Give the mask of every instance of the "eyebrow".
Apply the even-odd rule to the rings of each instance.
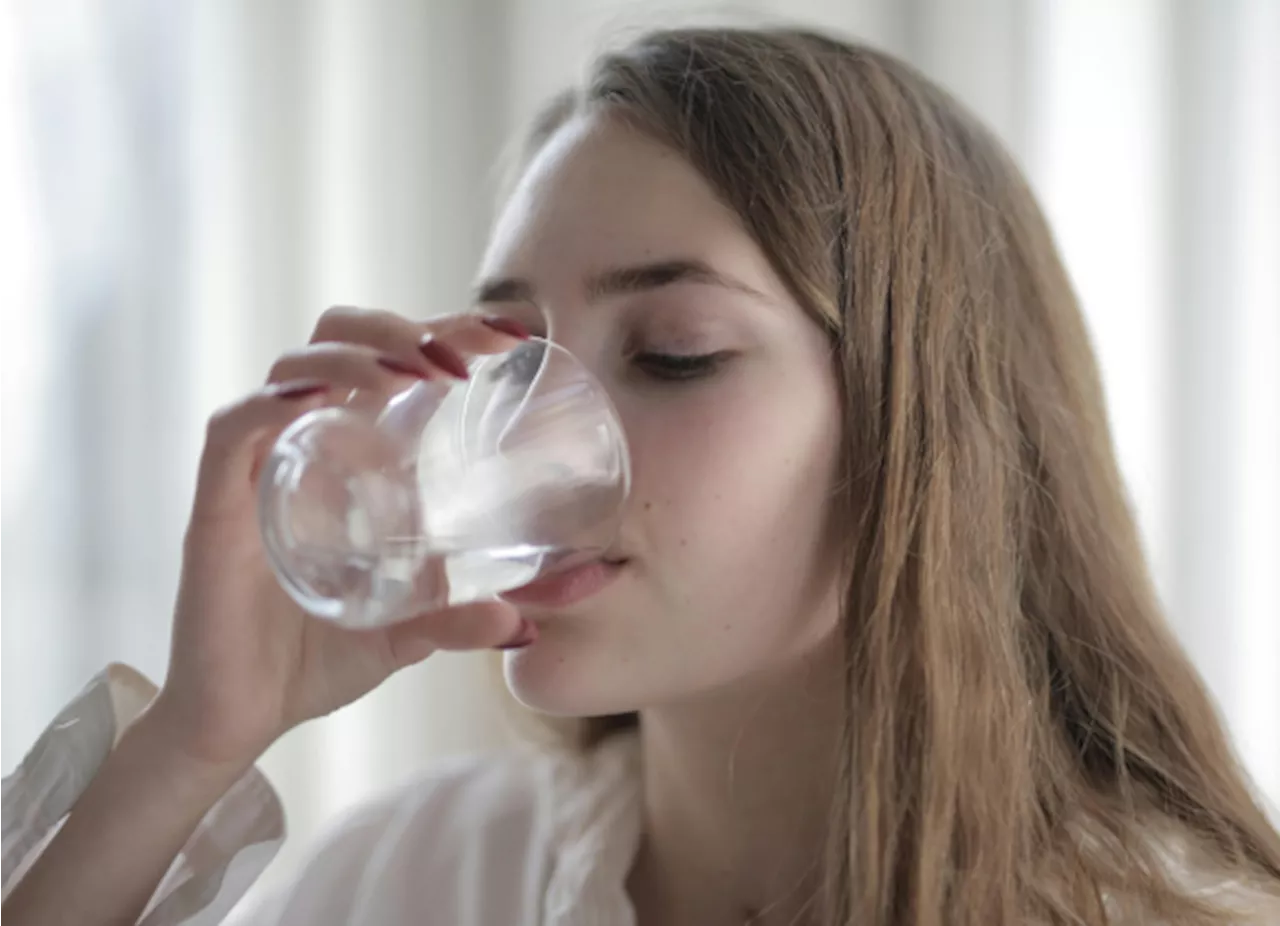
[[[763,293],[743,282],[719,271],[702,260],[681,258],[610,269],[588,278],[585,288],[587,299],[591,302],[610,296],[640,293],[679,283],[690,283],[716,286],[745,294],[764,301],[769,301]],[[532,284],[526,279],[512,277],[498,277],[481,281],[474,289],[474,300],[478,303],[521,301],[536,302],[536,293]]]

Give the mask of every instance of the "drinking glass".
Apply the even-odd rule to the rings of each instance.
[[[623,429],[605,388],[568,350],[550,341],[531,337],[505,353],[474,357],[466,381],[430,380],[417,382],[373,411],[348,404],[321,408],[303,415],[279,436],[265,463],[260,482],[258,514],[268,560],[284,588],[308,613],[357,628],[394,622],[431,609],[490,597],[604,555],[614,539],[630,481],[629,458]]]

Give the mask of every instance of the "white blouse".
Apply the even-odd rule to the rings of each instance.
[[[257,907],[234,913],[235,923],[278,926],[342,924],[617,924],[635,923],[625,884],[640,838],[638,746],[633,735],[619,735],[585,757],[537,755],[448,761],[412,784],[353,812],[331,832],[288,887]],[[156,687],[130,667],[115,663],[101,673],[53,720],[22,763],[3,782],[3,888],[5,896],[44,847],[128,725],[153,697]],[[286,834],[281,803],[264,776],[255,769],[248,772],[205,816],[161,882],[139,922],[145,926],[210,926],[227,921],[228,913],[277,852]]]
[[[620,733],[586,756],[514,755],[504,759],[460,760],[442,764],[424,778],[352,813],[324,840],[289,886],[254,909],[230,911],[284,842],[285,828],[280,799],[259,771],[250,769],[206,814],[160,883],[139,921],[142,926],[211,926],[226,922],[264,926],[325,926],[329,924],[404,924],[606,926],[636,922],[624,884],[641,840],[640,759],[636,736]],[[154,696],[156,687],[130,667],[115,663],[98,675],[49,725],[25,759],[3,782],[3,889],[5,896],[43,849],[128,725]],[[1209,865],[1196,864],[1180,841],[1160,839],[1161,853],[1187,887],[1236,914],[1238,926],[1280,926],[1277,898]]]

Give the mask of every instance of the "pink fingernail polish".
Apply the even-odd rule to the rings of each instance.
[[[457,351],[449,345],[428,336],[419,344],[419,350],[427,360],[451,375],[459,379],[465,380],[469,378],[469,372],[465,361]]]
[[[272,388],[275,397],[290,400],[296,400],[316,395],[329,390],[329,385],[325,383],[283,383]]]
[[[497,316],[486,316],[480,319],[481,323],[493,330],[511,337],[526,341],[531,335],[524,325],[513,319]]]

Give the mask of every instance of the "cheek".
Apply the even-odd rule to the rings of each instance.
[[[632,444],[636,512],[649,531],[659,530],[669,542],[671,533],[707,526],[699,516],[717,512],[721,518],[737,508],[745,493],[745,484],[759,479],[779,455],[776,447],[764,448],[770,417],[768,407],[741,402],[723,391],[708,390],[699,395],[677,399],[647,407],[629,422]]]
[[[769,378],[766,389],[725,383],[639,410],[633,422],[634,489],[632,513],[648,556],[654,560],[668,592],[685,600],[669,603],[711,605],[710,596],[740,595],[771,606],[795,595],[797,582],[805,582],[822,537],[837,448],[839,421],[833,388],[820,381],[791,382]]]

